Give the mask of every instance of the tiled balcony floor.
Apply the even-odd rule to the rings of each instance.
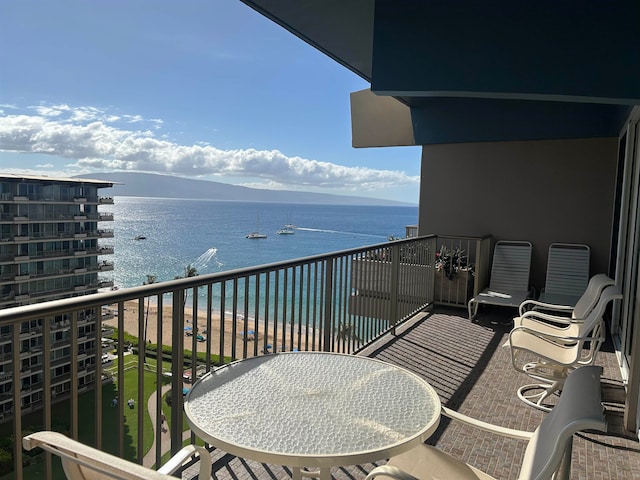
[[[516,389],[529,379],[511,367],[509,349],[502,347],[511,326],[512,311],[484,307],[474,322],[467,320],[465,310],[438,308],[398,333],[395,337],[368,350],[367,355],[405,367],[422,376],[437,390],[444,405],[478,419],[516,429],[533,430],[543,418],[544,413],[525,405],[516,396]],[[621,400],[623,391],[615,353],[605,344],[598,358],[598,364],[603,366],[603,401],[606,408],[609,430],[607,434],[581,434],[575,437],[572,461],[572,479],[596,480],[613,479],[640,480],[640,445],[635,437],[621,428],[622,416]],[[428,442],[455,456],[478,467],[498,479],[513,479],[517,477],[525,443],[519,440],[507,439],[459,425],[443,418],[438,429]],[[279,479],[292,476],[290,470],[285,467],[260,464],[239,459],[215,450],[212,454],[215,479]],[[361,480],[374,464],[333,469],[332,473],[335,480]]]

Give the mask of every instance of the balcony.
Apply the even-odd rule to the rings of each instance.
[[[0,326],[16,326],[23,322],[43,318],[43,342],[57,326],[52,319],[62,314],[69,318],[70,372],[61,369],[54,378],[44,378],[43,400],[33,406],[50,411],[70,412],[68,431],[88,444],[95,444],[96,434],[103,449],[150,466],[165,451],[160,447],[168,442],[176,449],[190,435],[182,416],[182,395],[173,395],[171,407],[161,404],[171,415],[170,434],[144,427],[144,415],[127,415],[126,399],[133,398],[137,409],[155,398],[156,385],[165,385],[175,392],[183,391],[183,371],[208,371],[220,364],[247,357],[293,350],[320,350],[371,356],[404,367],[423,377],[436,389],[444,405],[480,419],[513,428],[534,430],[544,414],[524,405],[514,393],[528,379],[511,368],[509,351],[502,346],[511,327],[511,311],[483,309],[475,322],[467,320],[466,310],[433,304],[435,252],[441,240],[435,237],[422,237],[273,264],[13,308],[0,310]],[[632,478],[640,469],[637,440],[621,429],[620,403],[624,401],[624,388],[613,349],[604,350],[598,360],[604,367],[604,397],[610,428],[609,435],[583,434],[575,439],[573,470],[575,478],[589,478],[615,470],[617,478]],[[402,274],[418,280],[424,288],[412,292],[411,308],[404,310],[398,302],[372,317],[350,313],[350,299],[358,292],[350,279],[359,277],[351,271],[357,259],[384,255],[386,259],[401,259],[400,249],[423,252],[412,260],[415,268],[401,269],[397,263],[390,268],[402,276],[388,288],[389,298],[402,299],[404,285],[412,284]],[[469,431],[444,419],[428,442],[473,463],[481,462],[484,470],[498,478],[513,478],[522,453],[522,444],[515,440],[495,441],[485,434]],[[97,359],[94,378],[106,378],[101,388],[91,391],[91,402],[84,403],[80,385],[78,324],[90,311],[100,312],[95,331],[87,337],[102,343],[103,329],[116,328],[117,355],[112,364],[104,365]],[[241,460],[216,449],[211,451],[215,477],[228,476],[243,478],[291,477],[290,468]],[[374,464],[333,469],[334,479],[362,479]],[[35,478],[28,466],[22,467],[23,451],[16,449],[17,478]],[[165,367],[155,362],[157,343],[172,348]],[[21,437],[13,422],[0,423],[1,433]],[[52,385],[68,380],[75,379],[55,396],[50,394]],[[204,333],[205,342],[184,334],[186,327]],[[55,365],[48,355],[43,355],[42,368],[47,373]],[[52,415],[39,416],[42,429],[52,427]],[[14,401],[11,408],[20,419],[26,410]],[[124,380],[129,371],[137,381],[134,387]],[[11,361],[18,365],[20,352],[10,352]],[[89,426],[80,411],[91,410]],[[115,408],[110,405],[116,393],[121,400]],[[140,340],[125,340],[124,331]],[[159,425],[161,411],[156,411],[154,421]],[[96,351],[82,353],[88,361]],[[143,447],[155,439],[156,448]],[[197,360],[190,352],[199,352]]]
[[[112,238],[114,237],[114,233],[113,230],[109,229],[101,229],[97,231],[97,234],[98,238]]]

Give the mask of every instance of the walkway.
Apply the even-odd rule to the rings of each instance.
[[[155,456],[157,437],[156,433],[157,425],[156,421],[157,417],[156,402],[156,398],[157,392],[155,392],[148,398],[147,411],[151,419],[153,434],[153,444],[143,458],[143,465],[146,467],[153,467],[156,463],[156,456]],[[162,455],[170,451],[171,447],[171,439],[168,421],[161,432],[161,449]],[[162,396],[171,389],[171,384],[161,387]],[[183,440],[190,439],[190,431],[188,430],[183,433]]]

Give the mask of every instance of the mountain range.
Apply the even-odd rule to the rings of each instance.
[[[101,189],[101,195],[110,196],[126,196],[222,200],[258,202],[346,205],[397,206],[408,206],[414,204],[390,200],[358,196],[338,195],[297,191],[260,189],[234,185],[211,181],[190,179],[166,175],[131,172],[112,172],[108,173],[97,173],[75,176],[81,178],[88,178],[113,182],[114,187],[106,189]]]

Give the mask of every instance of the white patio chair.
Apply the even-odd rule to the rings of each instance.
[[[518,308],[522,302],[531,296],[529,281],[532,246],[530,242],[522,241],[498,241],[495,245],[490,276],[489,287],[470,300],[468,304],[469,319],[473,319],[477,313],[479,304],[488,304]]]
[[[590,249],[588,245],[561,243],[553,243],[549,246],[545,285],[539,297],[539,301],[552,304],[574,306],[586,289],[589,279],[590,257]]]
[[[514,327],[523,326],[532,328],[542,333],[559,334],[557,330],[552,327],[568,327],[563,333],[568,336],[577,336],[580,325],[597,304],[604,289],[609,286],[614,285],[615,281],[604,274],[599,274],[592,277],[589,282],[587,288],[574,307],[559,305],[548,304],[533,300],[526,300],[520,307],[520,316],[514,318]],[[509,346],[507,341],[504,346]]]
[[[606,275],[601,273],[593,276],[589,281],[585,290],[574,306],[569,305],[555,304],[543,302],[539,300],[527,299],[519,306],[519,313],[521,316],[530,311],[538,311],[575,320],[582,319],[593,309],[605,287],[615,284],[615,281]]]
[[[190,445],[183,448],[160,468],[156,471],[86,445],[57,432],[47,431],[41,431],[23,437],[23,446],[26,451],[39,447],[60,457],[65,474],[69,480],[119,479],[124,480],[175,480],[174,474],[191,456],[200,455],[199,480],[210,479],[211,475],[211,462],[209,452],[202,447]]]
[[[602,368],[597,366],[579,368],[570,375],[557,405],[544,419],[538,428],[533,432],[509,429],[474,419],[443,407],[443,414],[453,419],[495,434],[519,439],[528,440],[518,478],[520,480],[532,480],[569,479],[573,434],[582,430],[606,431],[606,426],[601,399],[600,377]],[[441,480],[445,479],[466,480],[489,480],[493,478],[484,472],[449,455],[434,447],[423,444],[418,447],[390,459],[389,464],[377,467],[370,472],[366,480],[383,477],[405,480]]]
[[[613,284],[604,289],[596,305],[581,322],[571,322],[565,325],[555,325],[550,323],[527,321],[513,328],[509,335],[512,364],[516,370],[526,374],[538,383],[521,386],[517,392],[519,398],[529,405],[547,412],[552,408],[544,403],[549,396],[561,389],[569,373],[579,367],[593,364],[600,348],[605,339],[605,328],[603,317],[607,305],[613,300],[622,298],[619,288]]]

